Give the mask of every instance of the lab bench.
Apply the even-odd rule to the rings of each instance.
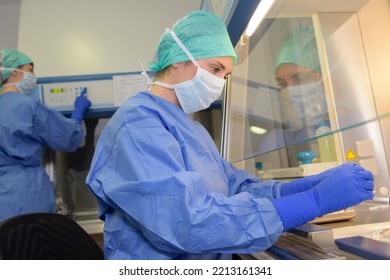
[[[344,221],[316,224],[309,223],[296,228],[282,235],[275,244],[265,251],[248,255],[239,255],[243,259],[284,259],[293,260],[308,259],[312,260],[316,259],[359,260],[379,260],[390,259],[390,205],[369,201],[355,207],[356,215],[354,218]]]

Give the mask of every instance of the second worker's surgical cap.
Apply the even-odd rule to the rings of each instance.
[[[321,71],[319,58],[315,35],[313,27],[311,25],[293,31],[284,42],[281,48],[277,57],[275,69],[277,70],[282,64],[294,64],[312,69],[313,70],[320,73]]]
[[[17,68],[23,65],[28,64],[33,64],[32,60],[26,55],[23,53],[19,51],[12,49],[7,49],[7,48],[0,51],[0,85],[4,83],[8,78],[10,75],[12,71],[12,69]]]
[[[237,57],[225,25],[222,19],[210,13],[202,11],[193,11],[183,18],[177,21],[173,27],[173,31],[196,60],[224,56],[230,56],[234,58],[234,63],[236,63]],[[149,66],[152,71],[160,71],[173,64],[190,60],[173,38],[169,32],[165,32],[161,38],[155,56],[154,61],[150,62]]]

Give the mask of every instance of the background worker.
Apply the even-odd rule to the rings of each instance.
[[[33,61],[26,55],[19,51],[11,49],[3,49],[0,53],[0,170],[0,221],[16,215],[34,212],[55,212],[56,197],[54,187],[48,175],[41,165],[43,158],[45,147],[59,151],[73,151],[77,149],[83,138],[83,131],[82,124],[84,113],[92,103],[85,97],[86,89],[75,101],[75,108],[70,119],[66,118],[58,112],[47,107],[28,95],[35,89],[36,83]]]

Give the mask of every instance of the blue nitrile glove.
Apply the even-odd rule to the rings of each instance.
[[[273,201],[274,206],[278,212],[283,223],[285,232],[297,226],[308,222],[318,217],[332,212],[339,211],[373,198],[373,191],[374,189],[372,173],[363,169],[349,168],[339,168],[311,189],[306,191],[294,194],[277,199]]]
[[[280,193],[282,197],[300,192],[306,191],[310,189],[326,178],[331,174],[340,169],[350,168],[359,171],[363,171],[363,168],[355,164],[343,164],[336,167],[327,170],[321,173],[294,180],[289,182],[283,182],[281,186]]]
[[[84,87],[80,94],[75,100],[74,105],[75,105],[75,109],[72,113],[71,118],[76,120],[80,122],[80,124],[83,120],[84,114],[87,109],[91,106],[91,102],[89,101],[85,95],[87,91],[87,89],[88,88]]]

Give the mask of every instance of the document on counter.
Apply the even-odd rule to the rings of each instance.
[[[114,102],[114,106],[121,106],[129,97],[133,96],[139,92],[147,90],[147,86],[146,79],[140,74],[129,74],[125,75],[117,75],[113,76],[113,82]]]

